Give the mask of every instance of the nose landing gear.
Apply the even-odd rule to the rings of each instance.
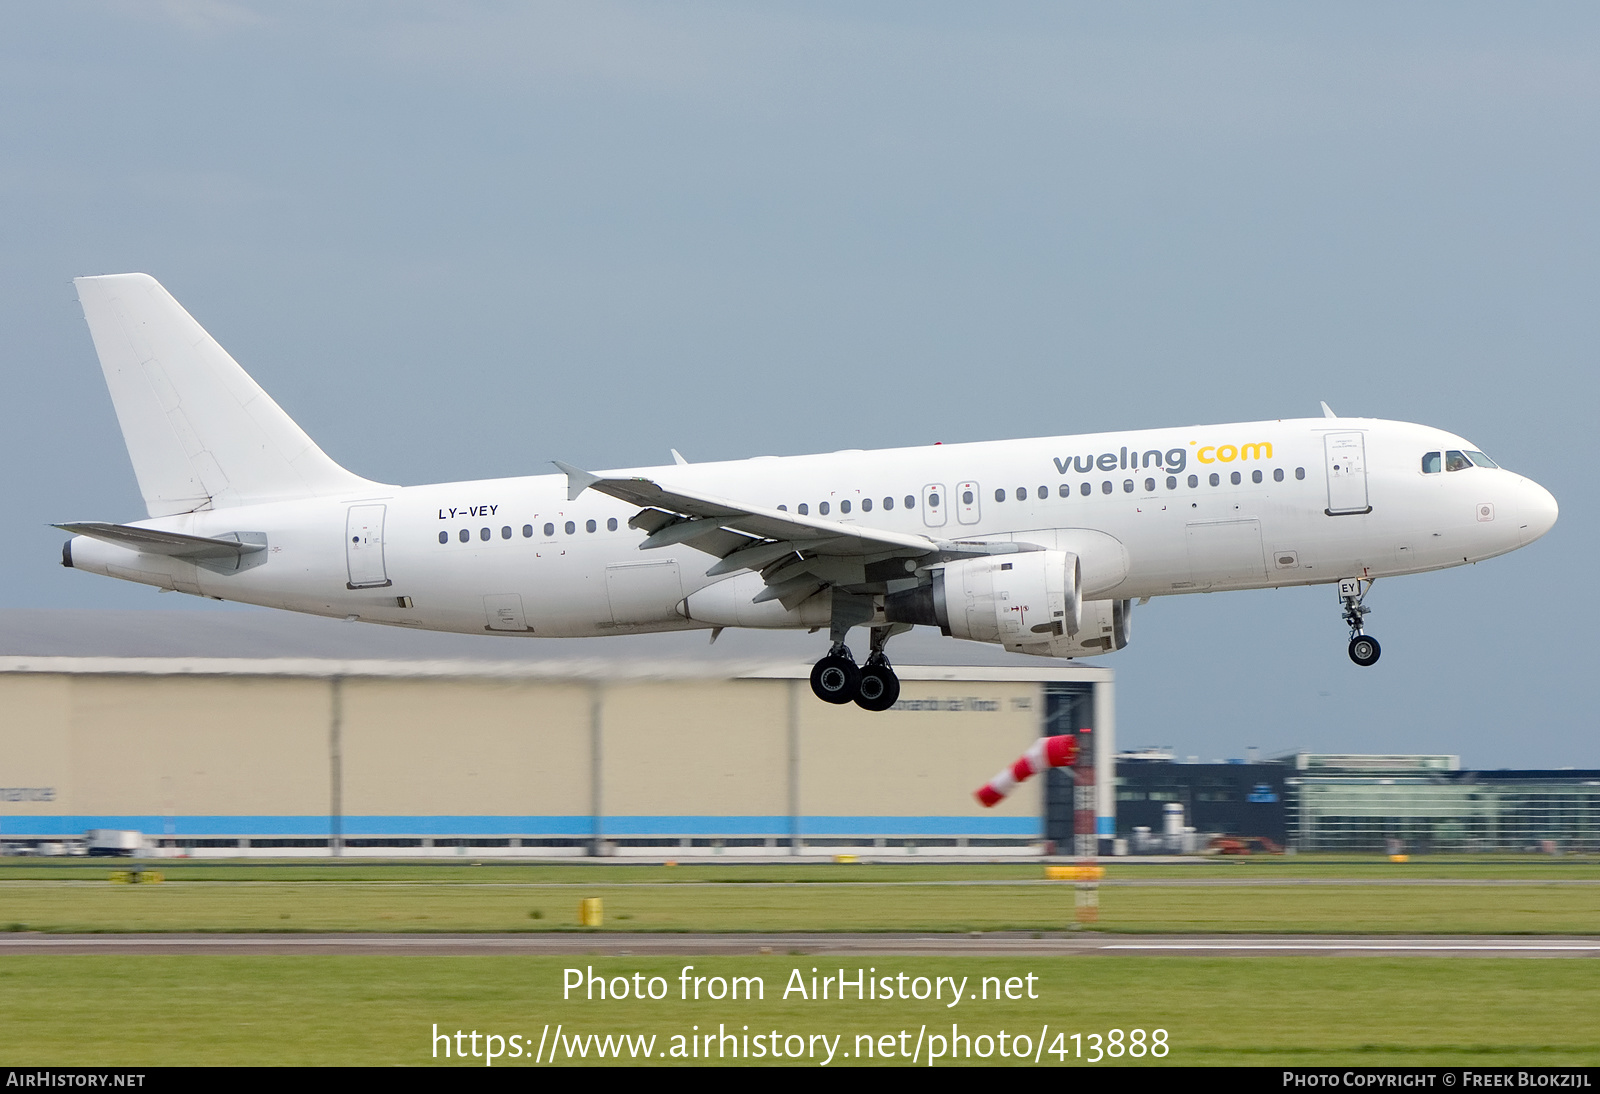
[[[1362,602],[1374,583],[1370,580],[1352,578],[1339,580],[1339,590],[1343,618],[1350,630],[1351,637],[1348,646],[1349,657],[1357,665],[1367,667],[1377,663],[1381,654],[1381,647],[1378,641],[1364,633],[1364,617],[1372,611]]]

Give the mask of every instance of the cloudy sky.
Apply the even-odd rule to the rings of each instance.
[[[1421,421],[1456,431],[1557,494],[1563,518],[1544,542],[1479,566],[1381,583],[1369,601],[1384,660],[1370,671],[1349,664],[1333,593],[1325,588],[1169,598],[1137,610],[1134,645],[1116,656],[1123,741],[1172,744],[1181,754],[1242,755],[1244,748],[1459,752],[1469,766],[1600,766],[1588,680],[1595,653],[1594,474],[1572,463],[1593,432],[1600,297],[1600,9],[1588,4],[679,4],[75,2],[0,7],[0,442],[10,534],[0,540],[0,608],[247,610],[179,598],[59,568],[57,520],[140,518],[140,501],[69,278],[138,269],[156,275],[335,458],[370,478],[407,483],[545,472],[552,457],[594,467],[753,455],[1302,416],[1324,398],[1343,414]]]

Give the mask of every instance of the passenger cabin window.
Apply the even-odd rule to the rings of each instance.
[[[618,530],[618,519],[614,517],[607,520],[607,530],[613,532]]]
[[[1209,476],[1209,484],[1214,487],[1219,486],[1220,484],[1220,475],[1217,473],[1211,473]]]
[[[597,529],[597,522],[592,519],[586,521],[586,531],[593,534]]]
[[[841,514],[848,514],[851,510],[851,502],[848,500],[841,500],[840,507]]]
[[[1006,499],[1006,492],[1004,488],[995,489],[994,496],[996,502],[1004,502]],[[963,498],[964,503],[970,504],[972,495],[970,491],[964,493]]]
[[[1059,495],[1063,498],[1071,498],[1072,490],[1070,484],[1062,483],[1059,488]]]
[[[508,539],[512,538],[513,532],[511,526],[503,526],[501,530],[501,539]]]
[[[824,501],[819,504],[818,509],[819,515],[828,515],[830,511],[830,503]]]
[[[491,530],[486,527],[480,529],[480,539],[487,542],[491,537]]]
[[[805,503],[800,503],[797,507],[797,513],[800,515],[808,515],[809,511],[809,506]]]
[[[1168,476],[1166,480],[1166,486],[1168,490],[1176,490],[1178,486],[1178,480],[1176,476]]]
[[[886,510],[894,510],[894,498],[890,496],[883,499],[883,508]]]
[[[1297,467],[1295,470],[1295,478],[1298,480],[1305,480],[1305,471],[1304,467]]]
[[[470,531],[467,529],[460,529],[458,538],[462,543],[470,542]]]
[[[1282,468],[1276,468],[1273,472],[1273,478],[1275,482],[1282,482],[1284,479],[1284,472]]]
[[[1042,485],[1037,488],[1037,496],[1039,500],[1044,500],[1048,498],[1049,494],[1048,487]]]
[[[916,499],[914,495],[907,495],[904,499],[904,507],[909,510],[915,508]],[[933,504],[937,504],[936,500]]]
[[[1439,450],[1424,454],[1421,460],[1421,469],[1424,474],[1436,474],[1442,471],[1442,454]]]
[[[1146,478],[1144,486],[1145,492],[1152,493],[1156,490],[1156,480],[1153,478]]]
[[[787,512],[789,507],[785,504],[781,504],[777,506],[779,511]]]
[[[1132,493],[1135,488],[1135,483],[1133,479],[1124,480],[1123,487],[1125,493]]]
[[[873,499],[869,498],[864,498],[861,503],[862,511],[865,512],[871,512],[873,508]]]
[[[532,538],[534,531],[532,524],[525,524],[522,528],[522,534],[523,538]]]
[[[1199,479],[1197,475],[1189,475],[1187,478],[1187,486],[1192,489],[1197,488],[1199,484]]]
[[[1092,493],[1092,485],[1087,482],[1080,483],[1080,494],[1083,496],[1090,496]]]
[[[575,523],[571,521],[567,521],[564,526],[564,530],[567,535],[575,534],[576,528]]]
[[[1108,495],[1112,493],[1114,489],[1114,486],[1110,479],[1102,482],[1102,493]]]
[[[931,493],[928,497],[928,504],[932,507],[938,508],[940,502],[940,496],[936,493]]]
[[[1242,481],[1242,476],[1240,472],[1235,471],[1230,474],[1230,482],[1234,485],[1239,485]]]
[[[1454,472],[1466,469],[1473,466],[1472,461],[1460,450],[1448,450],[1445,454],[1445,471]]]
[[[440,544],[447,544],[449,540],[449,535],[447,531],[441,531],[438,538]]]
[[[1025,487],[1018,487],[1015,492],[1016,501],[1026,501],[1028,497],[1028,489]]]
[[[1260,484],[1263,480],[1263,474],[1259,469],[1252,472],[1252,482]]]
[[[555,535],[555,525],[552,523],[545,523],[543,530],[544,537],[550,538]]]

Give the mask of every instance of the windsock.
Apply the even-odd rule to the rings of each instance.
[[[1078,743],[1074,734],[1040,738],[1012,765],[1002,771],[974,793],[981,805],[991,807],[1001,801],[1020,783],[1048,768],[1070,766],[1077,761]]]

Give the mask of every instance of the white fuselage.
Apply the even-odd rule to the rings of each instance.
[[[1542,487],[1508,470],[1484,466],[1425,473],[1425,453],[1474,449],[1467,441],[1434,428],[1381,420],[1317,418],[667,466],[607,473],[613,477],[646,476],[665,485],[860,526],[954,541],[1016,540],[1044,543],[1069,529],[1099,533],[1083,548],[1085,599],[1125,599],[1214,590],[1287,586],[1406,574],[1475,562],[1520,547],[1546,532],[1557,517],[1554,499]],[[591,490],[569,501],[567,476],[546,475],[409,487],[385,487],[347,496],[230,507],[140,521],[139,526],[206,537],[242,532],[265,533],[265,561],[233,574],[80,536],[69,547],[74,567],[194,594],[315,614],[436,630],[533,636],[585,636],[710,626],[684,615],[684,599],[725,576],[704,576],[717,559],[682,544],[640,551],[646,532],[628,527],[638,508]]]

